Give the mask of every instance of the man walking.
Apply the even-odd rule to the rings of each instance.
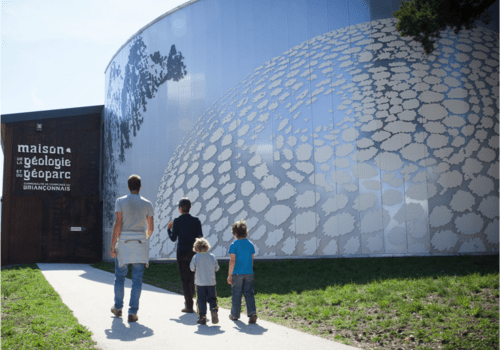
[[[111,257],[115,259],[114,304],[110,311],[119,318],[122,314],[124,294],[124,284],[126,276],[128,272],[128,264],[132,264],[132,287],[129,308],[128,322],[134,322],[138,320],[137,312],[139,307],[139,300],[142,288],[142,280],[145,266],[149,264],[149,250],[147,240],[154,230],[154,220],[153,216],[154,212],[151,202],[140,196],[139,192],[141,188],[141,178],[137,175],[131,175],[128,180],[129,195],[121,197],[116,200],[115,207],[116,220],[114,224],[111,245]]]
[[[185,308],[180,311],[190,313],[194,312],[193,306],[194,288],[194,273],[190,268],[190,263],[195,253],[193,250],[195,239],[203,237],[201,223],[199,219],[190,215],[191,201],[187,198],[182,198],[178,204],[181,215],[168,224],[168,232],[170,239],[174,242],[179,239],[177,246],[177,256],[178,268],[180,273],[185,301]]]

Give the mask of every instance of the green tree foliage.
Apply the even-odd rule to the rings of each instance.
[[[487,24],[491,19],[491,15],[485,11],[496,1],[494,0],[411,0],[403,2],[398,11],[395,11],[393,15],[399,20],[396,26],[399,33],[403,36],[412,36],[415,41],[420,42],[423,46],[426,54],[431,53],[434,49],[435,39],[440,37],[439,32],[448,28],[452,28],[457,35],[462,29],[469,30],[475,28],[475,24],[477,20],[481,20]]]

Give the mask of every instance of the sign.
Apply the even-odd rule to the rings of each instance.
[[[17,145],[16,173],[16,177],[23,181],[22,190],[59,191],[70,191],[70,184],[61,182],[71,179],[71,149],[59,146],[50,146],[40,144],[36,145]]]

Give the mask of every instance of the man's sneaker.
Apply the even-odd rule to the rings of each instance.
[[[219,322],[218,315],[218,311],[216,310],[212,310],[211,312],[212,322],[213,324],[217,324]]]
[[[252,314],[249,319],[249,322],[247,323],[251,324],[255,324],[257,320],[257,318],[258,318],[256,314]]]
[[[138,320],[138,316],[137,315],[129,314],[128,317],[128,322],[136,322]]]
[[[198,321],[197,319],[197,323],[202,325],[206,325],[206,316],[199,316]]]
[[[186,307],[184,308],[180,311],[187,313],[192,313],[196,312],[191,308],[188,308]]]
[[[239,319],[230,314],[229,316],[229,320],[230,319],[235,321]]]
[[[117,317],[121,317],[122,315],[122,310],[119,310],[115,309],[114,305],[111,309],[111,312]]]

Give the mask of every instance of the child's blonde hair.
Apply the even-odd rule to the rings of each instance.
[[[242,220],[235,222],[232,226],[232,232],[234,236],[238,239],[242,239],[247,237],[248,236],[248,232],[246,223],[242,218]]]
[[[196,238],[193,248],[193,251],[196,252],[206,252],[210,249],[210,245],[208,241],[204,238],[203,237],[201,238]]]

